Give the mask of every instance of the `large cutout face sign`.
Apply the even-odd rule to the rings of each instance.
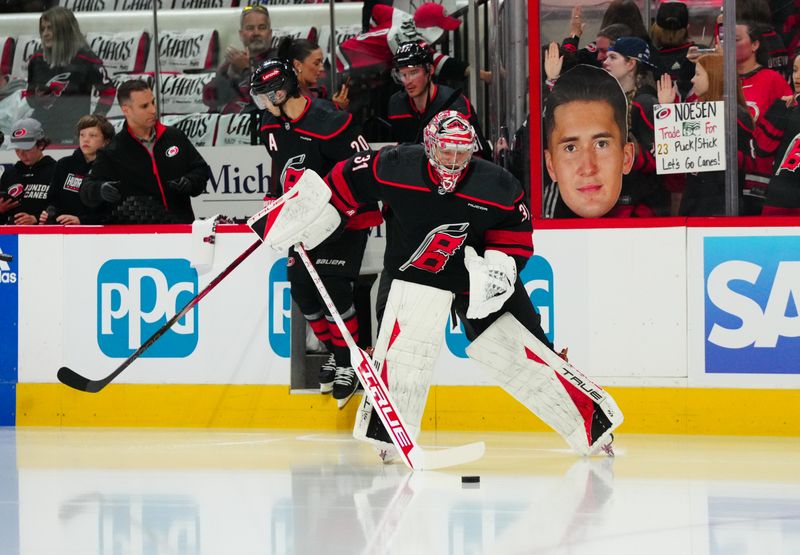
[[[557,183],[560,195],[567,207],[577,216],[587,218],[604,217],[615,205],[621,192],[623,175],[630,172],[634,159],[634,144],[627,141],[627,101],[621,88],[613,77],[601,69],[583,65],[568,71],[559,79],[548,97],[545,113],[545,123],[547,146],[545,153],[546,168],[552,180]]]

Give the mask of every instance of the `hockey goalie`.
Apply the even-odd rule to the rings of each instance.
[[[404,144],[360,153],[336,165],[323,181],[307,170],[296,187],[299,204],[271,214],[268,223],[251,225],[270,246],[280,250],[300,241],[312,248],[340,228],[338,217],[347,218],[365,203],[382,201],[385,207],[387,243],[376,308],[381,327],[372,357],[411,433],[418,434],[436,360],[442,344],[448,314],[453,310],[460,318],[471,341],[466,354],[481,364],[501,387],[561,435],[579,455],[592,455],[602,451],[611,455],[612,434],[624,418],[612,397],[556,353],[540,326],[540,319],[518,275],[533,252],[531,219],[526,195],[520,183],[505,169],[473,156],[476,148],[476,133],[465,117],[454,110],[438,113],[424,129],[424,145]],[[365,395],[357,415],[354,437],[375,443],[384,459],[391,458],[394,448]]]

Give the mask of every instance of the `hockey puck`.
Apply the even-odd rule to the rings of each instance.
[[[473,484],[480,483],[480,477],[478,476],[462,476],[461,479],[462,484]]]
[[[7,262],[12,262],[13,260],[13,255],[8,254],[0,253],[0,261]]]

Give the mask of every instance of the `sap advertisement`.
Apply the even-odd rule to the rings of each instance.
[[[795,387],[800,385],[800,237],[794,229],[775,228],[758,236],[739,234],[733,230],[692,230],[690,260],[698,269],[691,274],[698,279],[702,278],[702,287],[694,287],[690,307],[697,341],[690,354],[690,368],[700,370],[691,377],[700,383],[716,383],[735,384],[744,387],[759,387],[768,382],[773,387]]]

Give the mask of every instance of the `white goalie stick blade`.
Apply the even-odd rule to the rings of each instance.
[[[483,456],[486,444],[479,442],[468,445],[427,452],[420,447],[409,432],[389,393],[373,363],[367,353],[357,346],[328,293],[321,279],[302,244],[297,243],[294,248],[306,267],[310,276],[329,312],[334,319],[350,351],[351,363],[366,393],[370,397],[375,411],[386,428],[394,444],[406,465],[413,470],[425,470],[449,467],[473,461]]]
[[[565,438],[571,447],[581,455],[593,455],[602,450],[613,456],[610,446],[613,431],[623,422],[623,415],[613,398],[604,390],[567,362],[562,359],[539,340],[508,312],[502,316],[477,338],[466,350],[469,357],[486,366],[494,377],[505,390]]]

